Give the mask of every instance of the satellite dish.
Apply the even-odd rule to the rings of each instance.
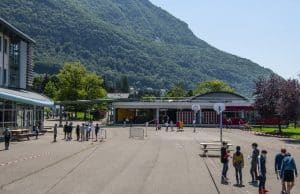
[[[215,105],[214,103],[213,109],[219,114],[223,112],[224,110],[225,112],[225,104],[223,103],[216,103]]]

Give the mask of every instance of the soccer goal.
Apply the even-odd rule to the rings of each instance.
[[[143,128],[138,128],[130,127],[129,132],[129,138],[137,138],[144,139],[145,137],[145,129]]]

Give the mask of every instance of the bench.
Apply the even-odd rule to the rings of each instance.
[[[11,129],[12,137],[12,138],[17,140],[18,141],[19,141],[24,138],[27,138],[27,140],[31,140],[30,139],[29,129],[13,129],[12,131]]]
[[[203,152],[203,156],[206,156],[209,150],[210,151],[219,151],[220,153],[222,145],[221,142],[203,142],[205,143],[200,143],[201,147],[202,145],[201,149]],[[227,144],[228,149],[231,151],[234,151],[231,149],[228,148],[234,145],[231,144]]]

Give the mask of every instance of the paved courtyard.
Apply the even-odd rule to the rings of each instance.
[[[250,180],[248,156],[251,152],[251,142],[257,142],[260,149],[268,149],[268,163],[267,186],[271,193],[279,193],[280,185],[274,173],[274,157],[281,147],[285,147],[295,156],[299,169],[300,163],[300,142],[287,139],[279,139],[271,137],[262,137],[246,132],[235,129],[224,129],[224,138],[235,145],[240,145],[246,161],[243,173],[245,188],[234,187],[235,180],[233,168],[230,164],[229,173],[231,184],[227,185],[220,185],[220,178],[221,166],[219,158],[210,157],[206,158],[200,157],[200,142],[219,140],[219,129],[212,128],[208,129],[197,129],[197,133],[193,133],[191,128],[186,128],[184,132],[173,132],[157,131],[153,128],[149,128],[146,140],[128,139],[129,128],[107,128],[107,139],[103,142],[87,142],[67,141],[62,140],[62,132],[60,128],[58,143],[52,143],[52,133],[42,136],[36,141],[33,137],[31,141],[13,142],[10,151],[0,151],[0,194],[65,193],[135,194],[139,193],[144,194],[209,194],[226,193],[230,194],[239,193],[258,193],[257,188],[248,184]],[[298,177],[293,193],[300,193],[300,183]],[[4,146],[2,142],[1,150]]]

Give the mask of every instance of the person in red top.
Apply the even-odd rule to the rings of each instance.
[[[222,144],[221,153],[221,162],[223,165],[221,180],[221,184],[228,184],[227,172],[228,170],[228,165],[230,154],[228,153],[230,153],[228,149],[227,142],[223,142]]]

